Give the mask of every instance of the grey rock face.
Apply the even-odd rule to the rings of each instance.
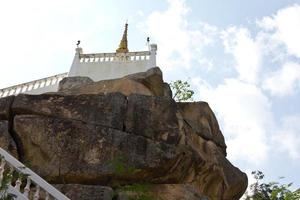
[[[0,120],[0,147],[12,154],[14,157],[18,158],[17,147],[12,137],[9,132],[9,126],[8,121],[6,121]]]
[[[91,185],[73,184],[58,184],[54,186],[58,189],[68,197],[73,200],[112,200],[113,196],[113,192],[112,188],[104,186]]]
[[[0,98],[0,120],[9,120],[10,116],[10,111],[11,105],[14,99],[14,96],[8,96],[10,97]]]
[[[177,112],[176,104],[173,99],[166,98],[162,97],[146,96],[142,95],[133,95],[128,96],[128,101],[125,126],[127,132],[132,133],[146,137],[153,140],[164,141],[170,144],[177,144],[179,139],[179,132],[178,121],[176,117],[176,110]]]
[[[88,77],[67,77],[63,79],[59,82],[58,92],[59,91],[68,90],[73,89],[77,87],[83,86],[84,85],[93,83],[94,81]]]
[[[29,95],[25,95],[23,94],[16,97],[12,105],[12,109],[13,113],[18,114],[33,114],[45,116],[50,116],[59,118],[79,120],[93,124],[103,125],[104,126],[117,129],[122,130],[126,110],[126,106],[127,102],[126,97],[120,93],[111,93],[106,95],[101,94],[97,95],[67,95],[67,96],[55,94]]]
[[[112,185],[114,180],[122,182],[123,179],[129,182],[134,182],[140,180],[151,182],[168,182],[172,181],[179,182],[180,178],[179,173],[183,176],[185,171],[187,171],[191,164],[190,153],[183,147],[177,147],[168,145],[164,143],[155,142],[144,137],[133,135],[114,129],[73,120],[69,120],[56,118],[43,117],[35,115],[18,115],[14,121],[14,128],[21,139],[24,151],[24,158],[37,172],[48,180],[55,183],[59,183],[63,181],[69,183],[88,183],[92,184],[99,183]],[[173,169],[173,173],[168,173],[176,162],[179,169]]]

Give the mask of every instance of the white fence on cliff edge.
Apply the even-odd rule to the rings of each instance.
[[[52,199],[61,200],[71,200],[43,179],[12,156],[7,152],[4,149],[0,148],[1,161],[0,166],[0,185],[5,184],[8,188],[4,191],[0,191],[0,199],[4,199],[8,195],[13,195],[15,200],[28,200],[32,199],[34,200],[43,199],[48,200]],[[16,179],[15,183],[12,183],[13,179],[12,174],[16,171],[19,176],[15,177]],[[22,181],[25,181],[26,184],[22,184]]]
[[[108,62],[120,61],[135,62],[149,60],[150,58],[151,53],[148,51],[141,51],[139,52],[118,53],[104,53],[80,54],[79,59],[80,57],[80,63],[81,63]]]
[[[16,95],[20,93],[27,93],[36,90],[43,90],[43,88],[45,88],[53,86],[58,84],[60,80],[61,80],[66,77],[68,73],[63,73],[61,74],[60,74],[52,76],[46,78],[40,79],[25,83],[9,87],[1,89],[0,90],[0,98],[6,97],[9,96]],[[44,91],[47,92],[47,90]]]

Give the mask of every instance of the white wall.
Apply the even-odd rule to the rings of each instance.
[[[120,78],[127,75],[146,71],[151,68],[156,67],[156,52],[157,48],[156,45],[151,45],[151,51],[145,52],[131,52],[124,54],[109,53],[95,54],[83,54],[81,48],[77,48],[75,56],[70,70],[68,75],[69,77],[80,76],[86,76],[90,78],[95,81],[105,80],[110,79]]]

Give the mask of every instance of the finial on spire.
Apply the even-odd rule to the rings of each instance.
[[[123,35],[123,36],[120,42],[119,47],[116,51],[118,53],[127,53],[129,52],[128,47],[127,34],[128,28],[128,24],[126,20],[125,29]]]
[[[78,48],[80,44],[80,40],[78,40],[76,45],[77,47]]]

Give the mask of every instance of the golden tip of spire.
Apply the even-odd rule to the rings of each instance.
[[[119,47],[116,51],[118,53],[127,53],[129,52],[128,47],[127,35],[128,25],[128,24],[126,20],[125,26],[125,30],[124,30],[122,38],[120,42]]]

